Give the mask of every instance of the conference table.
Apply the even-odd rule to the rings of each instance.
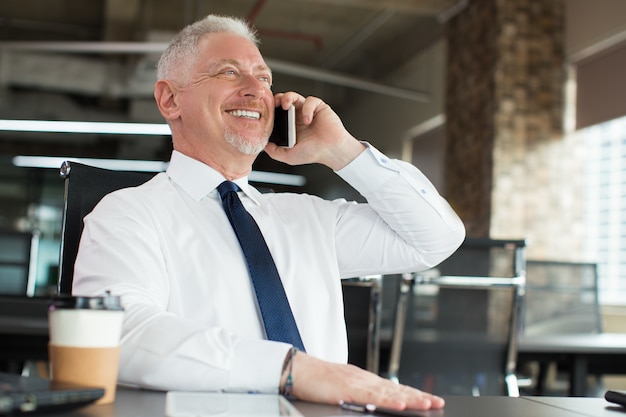
[[[613,374],[626,375],[626,333],[599,333],[597,334],[559,334],[528,336],[520,338],[518,345],[518,363],[532,361],[545,362],[558,362],[566,367],[569,373],[569,395],[576,397],[585,396],[586,392],[588,375],[606,375]]]
[[[415,416],[432,417],[582,417],[625,417],[626,413],[623,408],[613,405],[602,398],[536,397],[477,397],[451,396],[445,398],[447,402],[445,409],[416,413]],[[69,412],[62,412],[54,415],[58,417],[165,417],[165,393],[161,392],[118,388],[115,404],[105,405],[92,405]],[[296,401],[292,403],[302,415],[309,417],[354,416],[376,415],[378,414],[362,414],[357,412],[344,410],[337,406],[325,405]],[[259,414],[249,414],[248,417],[272,417],[272,415],[259,412]],[[223,417],[244,417],[222,411],[219,415]],[[273,414],[278,417],[280,413]]]

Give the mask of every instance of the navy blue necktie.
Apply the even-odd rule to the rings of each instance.
[[[237,194],[239,188],[234,182],[224,181],[217,188],[222,200],[222,205],[240,243],[244,254],[255,291],[268,339],[289,343],[304,351],[304,347],[277,269],[260,229],[250,214],[246,211]]]

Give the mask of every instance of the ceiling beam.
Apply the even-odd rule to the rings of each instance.
[[[267,58],[266,62],[274,72],[295,76],[299,77],[357,89],[403,99],[420,102],[430,102],[430,95],[426,92],[387,85],[364,79],[331,71],[306,66]]]
[[[302,78],[325,82],[332,84],[419,102],[428,102],[430,98],[429,94],[422,91],[387,85],[345,74],[268,58],[266,62],[274,72],[290,75]],[[106,54],[110,53],[123,54],[160,53],[166,48],[167,43],[125,42],[0,42],[0,50],[52,52],[61,53],[97,53]]]
[[[348,6],[373,9],[379,10],[382,9],[387,9],[398,12],[402,12],[416,14],[437,15],[456,4],[459,0],[297,0],[301,2],[318,3],[329,4],[335,6]]]

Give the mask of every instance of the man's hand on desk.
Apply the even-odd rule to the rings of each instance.
[[[442,398],[429,394],[408,386],[396,384],[390,380],[382,378],[375,374],[352,365],[338,364],[323,361],[298,351],[294,358],[292,371],[293,383],[293,395],[300,400],[323,403],[338,404],[342,401],[373,404],[380,407],[385,407],[400,410],[407,409],[423,410],[444,408],[444,402]]]

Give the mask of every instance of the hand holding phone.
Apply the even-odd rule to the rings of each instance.
[[[274,125],[273,130],[268,141],[275,143],[281,147],[291,148],[295,145],[296,141],[295,114],[295,110],[294,106],[290,106],[288,110],[284,110],[281,106],[275,107]]]

